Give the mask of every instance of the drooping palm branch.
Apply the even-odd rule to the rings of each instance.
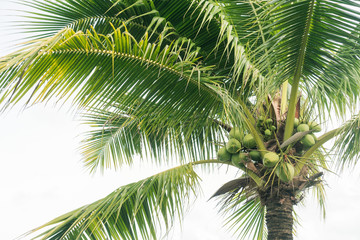
[[[123,186],[119,188],[104,198],[63,215],[36,229],[27,234],[41,230],[46,229],[35,238],[48,239],[67,239],[71,240],[82,239],[154,239],[160,236],[159,230],[167,232],[177,214],[181,218],[184,209],[192,194],[196,195],[199,190],[199,176],[194,172],[192,164],[189,164],[168,170],[140,181]]]

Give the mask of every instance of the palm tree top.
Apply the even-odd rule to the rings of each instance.
[[[124,187],[100,201],[65,215],[48,224],[59,224],[44,236],[67,235],[80,231],[87,236],[112,234],[127,239],[135,238],[140,233],[145,239],[155,237],[155,225],[147,211],[158,204],[165,223],[175,203],[190,192],[196,179],[193,165],[208,165],[224,162],[214,156],[222,145],[227,144],[230,130],[241,129],[244,135],[252,135],[254,146],[246,145],[241,137],[237,140],[246,147],[241,150],[247,160],[253,150],[258,151],[261,162],[269,151],[275,153],[285,162],[278,167],[252,160],[237,166],[245,172],[244,179],[250,184],[235,188],[226,198],[224,206],[232,208],[234,202],[245,203],[238,210],[239,216],[245,216],[250,209],[255,211],[257,221],[250,221],[248,230],[253,228],[259,238],[266,234],[262,227],[265,221],[264,205],[270,207],[266,187],[277,169],[283,172],[288,163],[295,166],[295,175],[300,177],[295,189],[300,192],[305,188],[302,177],[308,180],[320,173],[319,167],[327,169],[324,153],[319,147],[332,138],[338,137],[335,147],[339,148],[340,164],[352,163],[359,154],[359,116],[355,117],[344,125],[321,136],[315,141],[315,127],[301,131],[295,128],[295,118],[305,125],[316,119],[323,123],[332,115],[340,117],[358,103],[360,87],[359,44],[360,22],[358,1],[328,1],[322,0],[262,1],[132,0],[103,0],[99,1],[71,0],[38,1],[24,2],[37,11],[26,14],[31,20],[25,28],[33,34],[23,48],[0,59],[0,76],[1,102],[6,109],[25,97],[32,104],[52,99],[71,100],[76,107],[84,111],[87,122],[95,128],[87,135],[82,148],[85,163],[92,171],[131,163],[136,155],[166,163],[173,161],[182,164],[175,170],[164,173],[167,178],[179,183],[178,187],[164,180],[161,174]],[[130,220],[136,222],[139,229],[131,229],[129,223],[119,222],[111,201],[121,202],[120,215],[133,204],[142,206]],[[132,191],[144,185],[150,195],[140,191],[133,201],[116,194],[123,191]],[[175,194],[173,198],[168,197],[161,188],[169,188]],[[114,233],[113,224],[121,224],[122,233]],[[102,229],[96,227],[104,223],[104,219],[110,222]],[[260,118],[265,116],[271,122],[264,124]],[[321,197],[324,191],[321,185],[317,191]],[[282,190],[286,184],[272,185]],[[306,150],[305,136],[310,139]],[[239,224],[240,218],[234,218],[235,225]],[[244,189],[249,195],[240,195]],[[252,234],[251,229],[243,234]],[[106,210],[97,212],[100,207]]]

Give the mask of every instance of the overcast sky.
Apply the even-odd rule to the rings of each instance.
[[[78,149],[81,139],[80,134],[86,130],[86,126],[82,126],[73,117],[66,106],[62,108],[50,104],[35,106],[20,112],[20,106],[7,113],[0,116],[0,213],[0,239],[10,240],[62,214],[99,199],[105,196],[120,186],[139,180],[156,173],[162,169],[147,165],[137,164],[130,168],[126,168],[118,172],[109,171],[104,174],[90,175],[83,167]],[[359,166],[351,171],[346,171],[339,177],[329,173],[324,174],[327,185],[327,217],[325,221],[321,220],[320,211],[309,193],[305,202],[306,207],[300,206],[296,208],[302,225],[297,228],[297,239],[316,240],[336,240],[340,239],[359,240],[360,190],[360,172]],[[217,172],[208,175],[200,173],[203,180],[203,197],[199,198],[186,216],[181,232],[178,226],[168,239],[185,240],[214,240],[218,239],[227,240],[234,239],[231,234],[221,227],[223,218],[217,214],[216,201],[206,201],[222,184],[236,177],[236,172],[229,171],[224,167]],[[6,0],[0,0],[0,57],[9,52],[14,44],[22,35],[10,35],[11,31],[7,22],[18,19],[10,16],[16,14],[10,10],[20,9]]]

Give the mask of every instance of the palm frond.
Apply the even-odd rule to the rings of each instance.
[[[259,47],[267,41],[271,36],[268,31],[264,33],[264,28],[267,24],[267,17],[264,13],[266,5],[266,1],[246,1],[240,0],[236,1],[232,0],[223,0],[218,2],[225,14],[226,19],[235,27],[236,33],[239,38],[239,40],[243,45],[248,47],[250,51],[254,50]],[[254,59],[261,56],[259,54],[257,57],[253,56]],[[266,54],[266,50],[262,53]]]
[[[99,34],[94,30],[84,33],[66,29],[43,42],[39,41],[38,46],[31,55],[21,51],[13,55],[12,61],[1,66],[4,70],[1,76],[4,84],[4,99],[15,102],[30,91],[35,102],[44,101],[52,97],[68,98],[74,95],[76,103],[90,111],[103,108],[105,112],[113,110],[112,115],[126,115],[128,119],[122,123],[133,129],[134,136],[135,125],[142,133],[140,140],[132,141],[128,132],[120,131],[123,135],[122,143],[126,143],[129,148],[124,151],[119,149],[120,142],[115,142],[113,136],[119,141],[119,132],[113,130],[106,132],[108,139],[100,138],[104,135],[99,131],[93,132],[97,137],[89,137],[90,148],[86,147],[87,161],[93,166],[110,166],[104,155],[115,157],[112,161],[115,165],[120,156],[130,162],[134,154],[142,154],[138,143],[146,143],[142,149],[149,149],[152,155],[159,159],[172,150],[176,150],[176,155],[184,159],[209,159],[216,150],[220,140],[218,120],[223,118],[223,106],[217,92],[211,86],[218,83],[217,78],[211,75],[213,69],[198,62],[198,49],[188,40],[180,39],[169,45],[163,43],[164,38],[160,37],[156,42],[150,42],[147,33],[138,41],[123,27],[114,30],[112,34],[104,36]],[[161,36],[167,36],[166,28]],[[97,151],[90,150],[102,146]],[[104,123],[104,115],[100,119]],[[76,87],[82,88],[75,92]],[[104,152],[104,148],[111,151]],[[210,147],[204,145],[211,143]]]
[[[48,40],[42,43],[28,55],[27,51],[14,54],[12,60],[1,65],[0,81],[3,89],[3,101],[8,100],[15,103],[28,92],[32,93],[33,102],[44,101],[52,97],[59,97],[64,99],[74,96],[74,102],[82,107],[110,108],[115,101],[119,104],[118,112],[122,111],[120,106],[130,106],[142,99],[142,104],[133,109],[131,113],[142,117],[144,126],[148,117],[147,131],[150,131],[154,124],[161,124],[165,121],[170,121],[174,124],[184,121],[194,121],[203,120],[217,113],[221,106],[219,99],[207,84],[215,84],[217,78],[210,76],[211,67],[197,64],[197,50],[187,39],[180,39],[170,45],[162,45],[161,39],[156,43],[149,43],[147,33],[140,42],[133,39],[129,33],[116,29],[111,36],[102,36],[90,31],[83,33],[67,29]]]
[[[323,182],[319,182],[321,183],[316,184],[312,190],[313,190],[313,194],[319,205],[321,214],[324,219],[325,219],[326,215],[326,190]]]
[[[185,0],[175,0],[170,3],[159,0],[140,1],[136,0],[119,1],[113,0],[89,1],[79,0],[75,1],[65,0],[59,0],[45,3],[38,1],[27,3],[41,13],[30,13],[30,20],[28,28],[33,29],[36,33],[40,32],[44,36],[48,36],[65,28],[71,28],[77,31],[86,31],[93,27],[99,34],[107,34],[112,32],[111,24],[117,28],[126,23],[127,29],[136,39],[151,28],[154,36],[159,35],[164,27],[171,27],[177,38],[188,38],[199,48],[199,53],[202,57],[201,61],[206,65],[214,65],[216,70],[213,74],[228,77],[221,79],[225,82],[230,82],[239,91],[249,93],[249,88],[253,88],[261,78],[259,70],[251,62],[251,58],[237,35],[233,25],[227,20],[226,14],[219,5],[211,1]],[[170,41],[175,40],[169,35],[164,38]]]
[[[232,232],[237,235],[237,239],[254,239],[261,240],[266,239],[267,233],[265,221],[265,207],[262,205],[259,197],[250,193],[245,191],[236,194],[232,193],[230,196],[226,196],[223,201],[221,209],[225,215],[229,215],[228,216],[225,223]]]
[[[91,109],[91,113],[85,114],[85,124],[89,125],[94,129],[87,133],[82,149],[85,164],[93,171],[97,169],[101,169],[112,167],[116,168],[124,163],[131,164],[135,156],[139,156],[143,159],[153,159],[159,162],[187,162],[213,158],[219,146],[224,142],[225,135],[225,131],[215,120],[209,119],[194,126],[190,121],[182,122],[176,125],[164,123],[148,131],[142,128],[142,118],[128,112],[116,113],[99,109]],[[152,117],[156,119],[157,115]]]
[[[341,127],[337,133],[337,137],[334,144],[332,150],[336,152],[337,156],[336,166],[340,169],[346,166],[353,166],[358,163],[358,160],[360,156],[360,115],[355,115],[351,120],[347,122]]]
[[[43,229],[45,230],[33,239],[66,239],[70,240],[85,239],[150,239],[156,239],[161,235],[159,230],[165,230],[161,233],[167,233],[177,215],[181,219],[184,209],[192,193],[196,196],[199,190],[199,178],[193,170],[191,163],[175,168],[171,169],[137,182],[129,184],[119,188],[104,198],[95,202],[65,214],[30,232],[27,234],[33,234]]]
[[[222,2],[217,3],[212,1],[204,1],[192,0],[192,4],[197,6],[197,9],[201,9],[200,16],[201,23],[199,31],[196,36],[200,36],[202,28],[205,26],[208,31],[209,25],[215,21],[219,27],[220,31],[217,35],[216,45],[212,46],[212,55],[207,55],[206,59],[213,59],[215,62],[220,60],[220,66],[222,66],[225,60],[225,64],[220,72],[222,74],[226,69],[226,72],[230,77],[224,81],[225,85],[223,86],[234,96],[242,98],[243,100],[252,95],[254,91],[258,90],[258,87],[264,85],[259,83],[265,81],[264,77],[262,75],[261,69],[259,69],[253,56],[253,52],[248,50],[248,42],[244,41],[236,30],[236,25],[232,23],[226,11],[224,11],[224,3]],[[269,93],[272,89],[267,88]],[[241,12],[241,14],[247,14],[242,12]]]
[[[326,205],[325,207],[326,199],[326,193],[325,184],[324,180],[320,178],[323,174],[322,170],[323,171],[330,172],[329,166],[328,161],[329,163],[329,157],[323,148],[320,148],[316,151],[315,151],[307,165],[308,174],[307,181],[301,190],[311,189],[313,193],[313,196],[319,206],[321,215],[325,220],[326,212]]]
[[[105,35],[113,31],[111,24],[118,28],[125,22],[132,21],[132,27],[137,27],[138,29],[146,29],[147,27],[143,22],[150,22],[156,14],[146,2],[141,0],[128,0],[124,1],[110,0],[92,0],[88,1],[78,0],[61,0],[51,1],[36,0],[32,1],[25,1],[24,4],[35,10],[27,12],[25,16],[27,20],[24,28],[33,33],[35,38],[49,37],[66,28],[74,29],[74,31],[84,31],[94,28],[97,32]]]
[[[246,173],[239,178],[224,184],[212,197],[216,197],[216,200],[218,200],[219,212],[226,216],[226,221],[224,225],[226,226],[236,234],[238,239],[257,239],[259,240],[266,239],[265,212],[265,207],[261,203],[259,195],[257,191],[257,184],[249,178],[249,177]]]
[[[347,111],[353,111],[358,102],[360,75],[360,62],[359,53],[355,54],[352,52],[354,52],[353,46],[343,45],[338,55],[334,56],[334,60],[326,66],[326,71],[320,74],[317,79],[311,78],[304,82],[304,86],[311,101],[317,105],[320,119],[327,119],[328,115],[326,113],[330,111],[335,111],[337,117],[344,117]]]
[[[330,1],[318,0],[284,1],[270,1],[265,7],[264,15],[269,19],[269,24],[266,24],[265,32],[270,31],[273,37],[267,40],[264,47],[271,50],[266,58],[270,61],[274,73],[268,76],[279,82],[289,79],[296,90],[298,86],[300,80],[300,86],[310,97],[313,88],[318,88],[318,94],[312,100],[322,107],[330,106],[336,108],[342,112],[357,99],[360,81],[358,72],[359,56],[359,25],[360,21],[359,14],[359,3],[355,1]],[[341,88],[341,94],[338,93]]]

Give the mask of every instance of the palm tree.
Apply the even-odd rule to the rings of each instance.
[[[23,3],[34,7],[35,11],[27,16],[31,19],[27,26],[32,36],[22,49],[0,59],[0,78],[1,100],[5,109],[26,97],[29,105],[51,99],[70,100],[93,128],[86,137],[82,148],[85,164],[92,172],[132,163],[135,156],[162,164],[177,163],[181,165],[153,176],[119,188],[104,198],[58,217],[29,233],[43,229],[37,237],[41,239],[153,239],[158,237],[157,228],[169,229],[177,215],[181,216],[190,196],[198,194],[200,184],[196,170],[208,170],[219,164],[241,169],[239,178],[225,184],[214,193],[223,211],[229,214],[228,223],[242,239],[250,236],[254,239],[293,239],[294,211],[292,207],[303,199],[306,189],[313,188],[322,204],[324,197],[324,187],[321,179],[322,171],[329,170],[327,159],[328,151],[321,146],[330,140],[337,139],[333,148],[337,157],[335,167],[341,168],[353,164],[360,151],[360,118],[354,106],[359,100],[360,84],[359,37],[360,33],[359,2],[334,0],[240,1],[170,0],[64,0],[44,1],[39,0]],[[332,130],[316,136],[331,116],[340,117],[350,111],[354,115],[352,119]]]

